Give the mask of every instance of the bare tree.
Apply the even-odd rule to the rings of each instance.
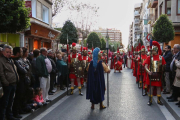
[[[70,3],[70,1],[66,0],[52,0],[53,5],[52,6],[52,17],[56,16],[58,12],[59,14],[61,11],[65,6],[68,7]]]
[[[77,28],[78,28],[78,32],[81,33],[82,37],[82,40],[84,44],[84,39],[87,38],[88,34],[89,34],[92,27],[96,24],[96,20],[98,16],[98,9],[100,8],[95,6],[97,5],[92,5],[88,3],[81,3],[77,4],[76,2],[76,5],[70,4],[73,5],[69,8],[72,10],[71,13],[71,18],[70,18],[74,23]]]

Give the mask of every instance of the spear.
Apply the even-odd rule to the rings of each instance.
[[[109,108],[109,73],[107,73],[107,105]],[[108,51],[109,47],[108,38],[109,38],[108,34],[108,30],[107,28],[107,33],[106,37],[107,39],[106,43],[107,55],[107,65],[108,63]]]
[[[151,35],[150,44],[150,70],[151,72],[152,62],[151,64],[152,52],[152,40],[153,42],[152,37]],[[149,81],[150,79],[150,92],[149,101],[151,101],[151,91],[152,93],[151,88],[151,75],[148,77],[150,77]]]
[[[68,96],[68,92],[69,80],[69,75],[67,73],[67,94]],[[67,56],[68,58],[68,53],[69,49],[68,42],[69,42],[68,39],[68,33],[67,36]],[[67,68],[68,66],[68,59],[67,61]],[[68,72],[69,72],[69,71],[68,70]]]

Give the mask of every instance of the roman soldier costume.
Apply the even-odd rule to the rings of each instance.
[[[89,57],[87,53],[88,51],[87,47],[83,47],[82,55],[83,53],[82,60],[83,60],[85,64],[85,68],[87,67],[91,60]],[[83,82],[85,81],[86,83],[87,79],[87,73],[86,69],[85,69],[84,74],[84,78]],[[82,86],[84,86],[84,83],[83,84]]]
[[[115,58],[114,52],[113,54],[112,52],[111,61],[110,69],[113,69],[114,63],[114,56]]]
[[[137,68],[137,63],[136,59],[138,58],[138,51],[135,51],[134,54],[135,54],[133,58],[133,75],[134,77],[137,77],[137,73],[136,75],[137,72],[137,69],[134,68]],[[137,82],[137,78],[136,78],[136,82]]]
[[[157,90],[157,103],[161,105],[163,105],[163,104],[160,99],[161,98],[161,94],[162,80],[163,68],[166,63],[164,59],[161,55],[162,52],[161,51],[159,43],[157,41],[153,41],[152,44],[153,45],[152,48],[152,56],[148,56],[146,60],[145,60],[143,64],[145,65],[145,68],[148,74],[150,75],[147,79],[147,84],[150,85],[150,81],[151,81],[150,92],[152,94],[148,95],[150,96],[150,101],[149,99],[148,105],[151,105],[152,104],[153,90],[156,86]]]
[[[82,78],[81,74],[80,76],[79,73],[83,73],[84,76],[84,73],[83,69],[85,69],[85,66],[82,66],[85,64],[80,64],[83,62],[80,62],[79,58],[78,60],[78,56],[76,48],[76,43],[72,43],[72,46],[71,53],[68,57],[69,67],[70,71],[69,69],[70,72],[69,77],[71,81],[71,94],[70,92],[71,96],[73,94],[74,86],[75,81],[78,85],[79,93],[79,95],[83,95],[81,92],[81,83],[80,78]],[[79,70],[82,72],[77,71]],[[77,68],[78,66],[78,70]],[[78,64],[80,65],[77,65]]]
[[[143,45],[141,48],[141,52],[140,50],[141,54],[141,58],[139,55],[138,60],[138,67],[137,74],[139,77],[139,86],[141,89],[142,85],[142,80],[144,84],[145,81],[143,79],[145,73],[145,69],[143,65],[141,64],[146,60],[147,56],[145,53],[145,48]]]
[[[114,58],[114,71],[115,73],[117,69],[119,72],[121,72],[122,68],[122,59],[124,59],[120,56],[120,52],[118,51],[116,56]]]
[[[88,52],[88,57],[89,55],[90,60],[92,60],[92,53],[90,52]]]

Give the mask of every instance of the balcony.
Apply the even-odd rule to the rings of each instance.
[[[156,8],[156,7],[158,4],[158,0],[151,0],[151,8]]]
[[[140,27],[136,27],[135,30],[134,34],[135,33],[139,33],[138,34],[142,33],[142,29]]]
[[[135,24],[139,24],[140,20],[138,19],[136,19],[134,23]]]

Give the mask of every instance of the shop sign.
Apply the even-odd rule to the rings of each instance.
[[[56,35],[52,34],[51,30],[48,35],[49,38],[50,36],[50,39],[56,37],[54,36]]]
[[[30,8],[30,9],[29,17],[32,17],[32,12],[31,8],[32,10],[31,5],[31,1],[25,1],[25,6],[26,8]]]

